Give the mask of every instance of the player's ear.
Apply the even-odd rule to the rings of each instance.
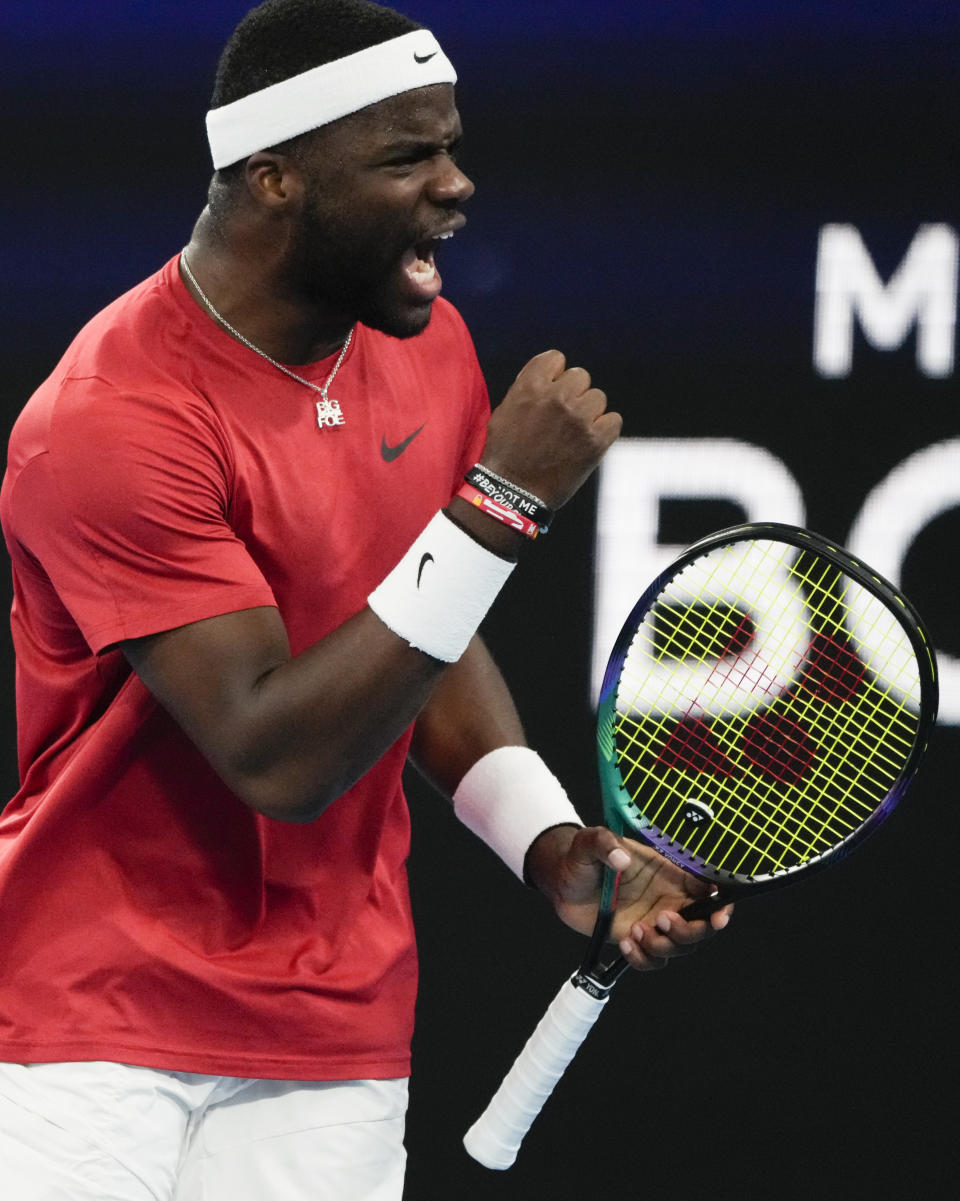
[[[258,151],[248,158],[245,165],[245,178],[248,191],[256,204],[269,209],[276,210],[292,206],[299,206],[304,191],[303,174],[292,156],[275,151]]]

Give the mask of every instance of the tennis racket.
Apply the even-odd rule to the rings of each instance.
[[[685,907],[684,918],[701,918],[728,901],[794,882],[801,876],[840,860],[891,812],[916,772],[936,717],[938,694],[933,647],[913,607],[898,590],[850,554],[808,530],[764,522],[721,531],[695,544],[654,582],[632,610],[611,652],[599,701],[597,743],[605,822],[615,833],[636,835],[682,868],[713,885],[714,893]],[[509,1168],[528,1129],[596,1020],[627,963],[606,948],[617,892],[617,874],[605,868],[598,918],[582,964],[559,992],[487,1108],[463,1139],[470,1155],[489,1168]]]

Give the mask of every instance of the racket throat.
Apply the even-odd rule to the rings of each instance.
[[[609,937],[613,919],[613,913],[616,903],[616,888],[612,895],[612,904],[608,907],[605,903],[606,897],[601,902],[601,907],[590,938],[580,969],[586,975],[591,975],[600,963]]]
[[[598,965],[588,971],[582,968],[577,971],[571,979],[572,985],[598,1001],[605,1000],[627,965],[625,961],[614,961],[605,967]],[[607,972],[616,971],[612,979],[607,979]]]
[[[581,966],[572,978],[572,984],[597,999],[605,998],[621,974],[626,962],[618,955],[604,962],[605,956],[610,956],[608,942],[619,893],[620,875],[609,867],[605,867],[598,914]]]

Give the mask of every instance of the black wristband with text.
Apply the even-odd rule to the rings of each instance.
[[[554,511],[535,495],[489,470],[481,464],[476,464],[465,475],[466,482],[499,504],[506,506],[539,526],[541,533],[546,533],[554,516]]]

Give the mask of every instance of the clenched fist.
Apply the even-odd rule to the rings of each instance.
[[[559,508],[572,496],[597,465],[605,452],[621,433],[622,419],[617,412],[608,411],[605,393],[592,386],[590,374],[581,367],[567,368],[564,354],[554,349],[535,356],[523,367],[500,406],[492,413],[482,460],[486,467],[540,497],[552,508]]]

